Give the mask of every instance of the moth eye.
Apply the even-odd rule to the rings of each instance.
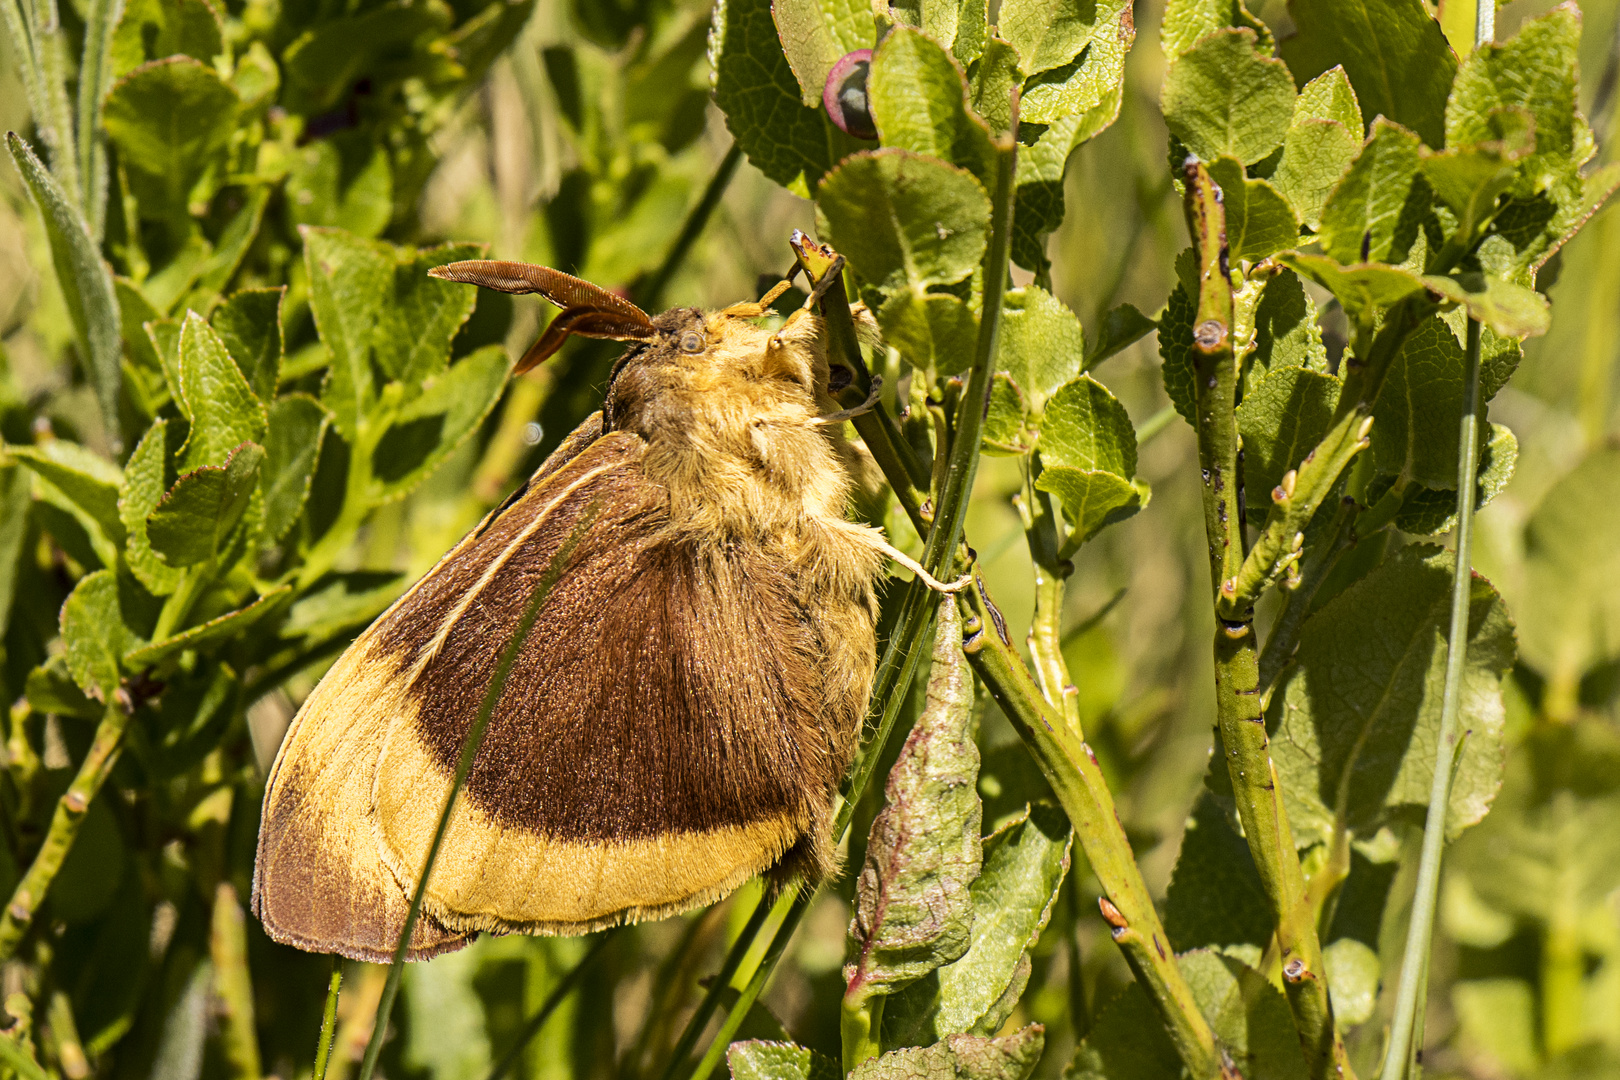
[[[679,343],[679,348],[684,352],[693,354],[702,352],[705,346],[704,338],[698,333],[689,331],[682,336]]]

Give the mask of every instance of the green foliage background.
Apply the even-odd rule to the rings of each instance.
[[[0,699],[9,704],[0,792],[0,894],[11,896],[110,724],[124,741],[46,895],[0,917],[5,1029],[55,1077],[309,1075],[330,961],[271,944],[245,909],[264,773],[294,708],[345,644],[505,494],[597,401],[612,351],[580,342],[528,377],[505,378],[548,314],[539,304],[431,281],[426,267],[483,252],[556,266],[659,306],[750,300],[790,265],[789,232],[807,229],[847,254],[890,345],[884,395],[912,444],[927,448],[923,377],[966,371],[983,302],[977,281],[1005,86],[1025,73],[1013,273],[968,535],[1016,647],[1033,631],[1037,676],[1068,675],[1067,713],[1084,732],[1195,995],[1251,1077],[1301,1076],[1283,996],[1262,985],[1273,921],[1210,754],[1213,619],[1205,564],[1191,352],[1199,287],[1181,207],[1181,157],[1193,151],[1224,190],[1231,258],[1251,264],[1295,246],[1303,224],[1322,240],[1266,286],[1240,410],[1251,526],[1335,414],[1341,358],[1382,324],[1352,298],[1406,286],[1375,273],[1346,286],[1342,265],[1401,262],[1463,223],[1479,190],[1486,205],[1525,176],[1578,202],[1581,127],[1535,124],[1534,157],[1515,156],[1516,115],[1474,102],[1496,128],[1448,131],[1442,33],[1466,54],[1472,15],[1388,2],[1096,3],[1086,35],[1030,2],[988,42],[924,4],[894,10],[948,48],[907,31],[886,41],[869,86],[884,153],[833,128],[801,93],[837,54],[872,44],[867,5],[849,2],[782,56],[767,4],[665,0],[380,3],[168,1],[1,3],[11,19],[0,57],[0,126],[23,134],[0,176]],[[1620,1071],[1620,481],[1614,368],[1620,357],[1620,215],[1606,209],[1538,272],[1552,327],[1515,347],[1540,311],[1520,293],[1480,299],[1489,411],[1465,695],[1470,741],[1453,799],[1423,1066],[1438,1077],[1604,1077]],[[1391,513],[1338,556],[1299,638],[1267,713],[1306,872],[1319,873],[1337,837],[1356,838],[1322,935],[1335,1010],[1363,1076],[1374,1071],[1393,1000],[1428,786],[1422,752],[1387,763],[1387,788],[1335,771],[1346,741],[1382,739],[1380,695],[1411,704],[1394,722],[1435,726],[1449,565],[1433,546],[1452,525],[1462,364],[1460,310],[1413,333],[1385,385],[1351,494]],[[880,1035],[883,1049],[1006,1032],[1015,1074],[1174,1077],[1181,1067],[1094,903],[1102,887],[1017,730],[982,693],[951,722],[977,731],[979,813],[929,794],[929,826],[990,837],[953,868],[981,925],[894,980]],[[518,1060],[524,1077],[656,1076],[759,892],[755,886],[707,912],[619,932]],[[589,942],[505,937],[409,969],[381,1065],[388,1077],[485,1077]],[[878,785],[856,811],[846,878],[818,896],[737,1039],[788,1041],[837,1061],[849,924]],[[1596,165],[1616,162],[1620,4],[1590,0],[1579,35],[1579,104],[1595,130]],[[367,1040],[386,969],[349,964],[329,1076],[351,1077]],[[1408,231],[1400,211],[1419,168],[1447,207],[1441,232]],[[717,169],[730,184],[668,278],[659,269]],[[739,1075],[816,1075],[822,1060],[783,1046],[733,1064]],[[1017,501],[1065,520],[1065,549],[1033,560]],[[892,498],[858,508],[915,555],[922,541]],[[1552,4],[1520,0],[1499,10],[1498,42],[1537,22]],[[89,231],[50,229],[39,208],[59,196]],[[1488,149],[1418,166],[1417,140]],[[1508,253],[1479,256],[1503,281],[1525,278]],[[1355,127],[1381,113],[1414,132],[1376,126],[1367,152]],[[905,729],[925,710],[920,677],[900,714]],[[1268,630],[1286,615],[1274,591],[1259,610]],[[1329,199],[1347,171],[1366,192]],[[1537,62],[1575,67],[1555,41]],[[1392,84],[1367,73],[1397,57]]]

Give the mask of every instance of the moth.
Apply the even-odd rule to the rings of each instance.
[[[714,901],[761,873],[776,883],[824,877],[836,866],[829,821],[836,788],[855,751],[874,668],[875,586],[893,557],[940,589],[949,589],[888,544],[881,531],[845,519],[858,451],[841,433],[847,411],[831,398],[825,328],[809,302],[776,330],[759,323],[786,281],[761,300],[711,312],[682,307],[651,317],[626,299],[554,269],[512,262],[466,261],[432,269],[434,277],[516,293],[539,293],[562,309],[514,370],[532,369],[573,334],[628,343],[610,375],[601,410],[583,421],[520,489],[481,522],[349,647],[298,711],[274,761],[265,793],[251,905],[275,941],[375,962],[393,955],[468,733],[534,587],[566,542],[573,545],[499,693],[425,891],[406,955],[415,960],[463,946],[476,932],[571,934],[678,913]]]

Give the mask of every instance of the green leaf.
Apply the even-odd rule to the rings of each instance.
[[[170,567],[186,567],[210,560],[221,550],[249,507],[265,455],[262,447],[249,441],[231,451],[224,465],[202,466],[181,476],[147,519],[147,535],[153,551]]]
[[[996,1038],[967,1035],[952,1035],[933,1045],[890,1052],[862,1063],[849,1073],[849,1080],[1026,1080],[1038,1063],[1044,1047],[1044,1028],[1038,1024],[1032,1024],[1016,1032]]]
[[[147,590],[160,597],[172,594],[183,580],[183,572],[166,564],[152,551],[147,532],[147,519],[162,499],[165,489],[167,421],[158,419],[146,432],[127,463],[118,502],[119,513],[128,537],[125,559],[133,574]]]
[[[90,697],[104,703],[110,702],[119,686],[121,657],[140,642],[139,635],[125,623],[117,577],[112,570],[99,570],[82,578],[64,604],[61,613],[61,632],[68,669],[77,685]]]
[[[492,1066],[493,1052],[484,1006],[478,985],[480,974],[488,970],[477,946],[441,957],[438,964],[415,964],[406,969],[404,983],[408,1036],[399,1054],[407,1068],[445,1080],[476,1080],[488,1074]]]
[[[1158,329],[1158,323],[1145,315],[1132,304],[1127,303],[1110,310],[1104,317],[1095,339],[1087,345],[1083,368],[1089,370],[1134,344],[1144,337]]]
[[[1292,252],[1279,254],[1278,261],[1325,288],[1335,296],[1360,335],[1370,331],[1378,313],[1402,299],[1425,288],[1426,280],[1406,271],[1379,263],[1368,263],[1346,266],[1327,256]]]
[[[1271,746],[1298,844],[1330,843],[1338,821],[1358,836],[1370,836],[1400,814],[1421,813],[1429,798],[1441,710],[1453,559],[1448,551],[1416,545],[1402,549],[1319,609],[1305,624],[1295,662],[1274,694],[1267,720],[1276,733]],[[1483,818],[1500,784],[1504,756],[1501,678],[1515,658],[1514,628],[1503,604],[1489,583],[1474,575],[1459,723],[1471,733],[1460,757],[1449,806],[1447,833],[1452,837]]]
[[[1525,578],[1514,608],[1520,627],[1524,660],[1552,682],[1571,684],[1596,665],[1620,654],[1620,546],[1611,541],[1620,533],[1620,448],[1606,446],[1595,449],[1548,490],[1530,516],[1524,532]]]
[[[316,140],[295,153],[285,185],[289,215],[294,225],[342,229],[361,237],[374,237],[383,232],[392,218],[394,206],[394,179],[386,147],[357,133],[344,132],[332,138]]]
[[[1354,92],[1342,68],[1336,67],[1314,79],[1301,90],[1278,163],[1270,178],[1274,186],[1286,197],[1302,222],[1314,230],[1320,229],[1322,208],[1332,191],[1337,187],[1361,150],[1363,126]]]
[[[107,97],[103,115],[108,137],[118,149],[120,162],[129,170],[130,181],[142,205],[179,217],[186,215],[191,193],[216,155],[225,147],[235,127],[240,104],[235,92],[209,64],[184,56],[173,56],[141,65],[115,84]]]
[[[1527,22],[1510,41],[1500,44],[1487,44],[1475,50],[1458,70],[1445,113],[1445,140],[1450,147],[1492,142],[1502,137],[1492,117],[1499,110],[1524,109],[1532,118],[1536,156],[1555,156],[1579,167],[1594,151],[1590,132],[1578,117],[1576,101],[1580,15],[1573,6],[1561,6],[1541,17]]]
[[[113,36],[111,58],[114,77],[121,77],[146,62],[177,55],[186,55],[208,64],[224,51],[223,30],[219,15],[206,0],[128,0]]]
[[[1271,940],[1275,928],[1268,899],[1247,844],[1232,815],[1208,790],[1201,793],[1187,822],[1178,858],[1165,897],[1165,931],[1176,952],[1203,947],[1246,946],[1257,955]],[[1217,760],[1212,766],[1224,770],[1226,765]]]
[[[980,261],[987,241],[990,201],[979,181],[966,171],[904,150],[886,149],[853,155],[825,178],[816,204],[821,236],[847,257],[852,267],[865,281],[891,292],[908,287],[915,293],[923,293],[927,286],[955,283],[970,275]]]
[[[407,59],[429,53],[436,38],[446,30],[454,17],[448,5],[412,4],[394,0],[355,14],[321,21],[292,41],[281,55],[286,82],[283,103],[292,111],[315,115],[333,109],[365,74],[386,78],[388,66],[401,67]]]
[[[1481,230],[1497,207],[1498,199],[1512,184],[1517,174],[1516,163],[1523,154],[1523,149],[1510,149],[1500,142],[1451,148],[1439,153],[1424,152],[1421,165],[1423,175],[1434,192],[1457,214],[1457,224],[1450,230],[1464,249],[1471,249]]]
[[[27,471],[10,465],[0,465],[0,639],[4,638],[15,598],[19,564],[22,557],[29,526],[29,507],[32,500],[30,479]]]
[[[104,713],[104,706],[84,693],[69,673],[65,656],[57,655],[28,673],[25,684],[25,695],[30,707],[40,714],[50,714],[98,721]]]
[[[281,310],[285,287],[272,289],[247,289],[237,292],[216,308],[211,317],[211,324],[259,402],[274,401],[284,347]]]
[[[1341,1025],[1352,1026],[1365,1022],[1372,1017],[1377,1003],[1382,967],[1378,954],[1365,944],[1353,938],[1345,937],[1332,942],[1324,950],[1323,956],[1335,1018]]]
[[[820,106],[827,78],[836,62],[849,52],[873,47],[876,36],[873,9],[867,0],[775,0],[771,8],[783,53],[800,86],[802,105],[813,108]]]
[[[330,416],[316,400],[304,394],[291,394],[276,400],[269,410],[268,429],[265,445],[266,459],[260,474],[260,488],[264,504],[264,542],[278,543],[298,520],[307,501]]]
[[[1261,379],[1251,394],[1247,394],[1237,411],[1238,426],[1243,442],[1243,469],[1246,505],[1265,512],[1270,509],[1273,491],[1288,471],[1297,469],[1331,426],[1342,386],[1336,377],[1302,367],[1285,367]]]
[[[740,1040],[731,1042],[727,1048],[727,1060],[732,1080],[841,1080],[842,1070],[836,1062],[807,1048],[788,1042],[775,1042],[760,1040]]]
[[[1294,112],[1294,120],[1315,119],[1336,122],[1356,137],[1358,145],[1365,130],[1363,116],[1353,85],[1342,66],[1334,66],[1311,79],[1300,89]]]
[[[357,630],[387,609],[409,582],[401,575],[390,572],[362,572],[329,575],[291,605],[286,619],[279,627],[280,636],[285,640],[302,639],[301,646],[310,648]]]
[[[144,333],[162,370],[165,383],[178,410],[189,420],[186,406],[180,391],[179,360],[180,321],[172,319],[160,318],[149,320],[143,324]]]
[[[1085,48],[1070,61],[1034,75],[1025,84],[1020,104],[1020,123],[1052,123],[1071,118],[1080,118],[1082,132],[1072,139],[1076,144],[1104,129],[1117,117],[1121,102],[1125,60],[1136,35],[1130,4],[1119,0],[1093,5],[1086,17],[1095,20],[1095,28]]]
[[[180,363],[180,391],[192,424],[179,467],[188,472],[205,465],[219,465],[242,443],[264,441],[268,414],[217,334],[196,312],[188,312],[181,328],[179,347]]]
[[[22,464],[52,484],[90,519],[113,546],[123,546],[126,530],[118,512],[119,488],[123,481],[123,473],[117,466],[79,444],[61,439],[53,439],[33,447],[8,446],[3,449],[6,457]]]
[[[1124,409],[1108,390],[1087,375],[1082,375],[1061,388],[1047,405],[1038,440],[1042,469],[1036,481],[1036,489],[1057,495],[1071,530],[1061,555],[1066,558],[1104,527],[1131,516],[1147,502],[1150,492],[1146,484],[1133,479],[1137,465],[1136,435]]]
[[[1246,165],[1259,161],[1285,141],[1296,97],[1291,75],[1284,64],[1257,51],[1255,32],[1245,29],[1229,29],[1210,34],[1169,64],[1161,97],[1165,120],[1172,134],[1204,162],[1224,156],[1233,156]]]
[[[1504,337],[1517,338],[1546,334],[1550,324],[1549,305],[1544,295],[1522,285],[1478,272],[1463,272],[1450,276],[1427,275],[1422,279],[1424,284],[1450,301],[1464,306],[1471,316]]]
[[[1012,123],[1011,92],[1024,86],[1025,74],[1020,68],[1016,49],[1000,37],[990,36],[980,45],[982,54],[972,66],[970,80],[972,109],[997,133],[1009,132]],[[960,54],[953,52],[959,63],[967,64]]]
[[[1031,430],[1026,423],[1029,411],[1024,395],[1006,372],[996,372],[993,377],[989,407],[982,428],[983,452],[994,456],[1021,455],[1032,450],[1037,433]]]
[[[381,436],[372,455],[370,499],[375,503],[403,497],[446,459],[484,421],[504,391],[511,364],[502,345],[491,345],[472,353],[422,385],[421,394],[397,412],[390,427]]]
[[[1261,50],[1269,54],[1274,52],[1275,43],[1268,28],[1249,11],[1242,0],[1168,0],[1165,7],[1161,30],[1161,46],[1166,57],[1172,59],[1186,52],[1201,39],[1214,32],[1230,27],[1245,27],[1255,32]]]
[[[854,912],[849,931],[851,961],[845,966],[846,1002],[887,994],[967,952],[975,911],[970,885],[980,872],[982,809],[976,789],[980,756],[972,733],[973,680],[961,650],[961,632],[954,601],[941,604],[925,704],[889,774],[884,793],[884,807],[873,820],[864,864],[856,883]]]
[[[1079,374],[1085,355],[1084,333],[1079,320],[1067,306],[1039,286],[1030,285],[1008,291],[1005,296],[995,367],[1007,372],[1023,393],[1032,415],[1038,418],[1045,409],[1049,398]]]
[[[883,1015],[885,1045],[916,1045],[962,1033],[982,1035],[997,1032],[1012,1011],[1029,973],[1028,953],[1047,924],[1069,864],[1072,833],[1064,813],[1046,804],[1035,804],[1030,811],[983,841],[983,869],[971,888],[974,911],[970,946],[957,961],[939,968],[889,998]]]
[[[1404,260],[1419,231],[1419,216],[1426,208],[1426,192],[1414,186],[1420,166],[1419,139],[1414,133],[1381,119],[1374,122],[1368,142],[1322,208],[1320,233],[1323,253],[1345,265],[1366,262],[1398,263]]]
[[[26,183],[43,218],[53,265],[73,328],[86,378],[93,388],[110,445],[122,448],[118,408],[122,380],[119,307],[111,274],[80,212],[68,199],[27,143],[14,133],[7,132],[6,140],[13,162]]]
[[[331,367],[321,396],[339,433],[351,444],[357,438],[360,421],[373,405],[376,392],[371,367],[371,348],[375,327],[392,280],[394,260],[385,246],[338,230],[302,228],[310,286],[310,308],[323,344],[329,349]]]
[[[967,304],[956,296],[944,293],[919,293],[909,290],[897,292],[884,302],[876,314],[885,342],[897,349],[906,360],[919,369],[941,375],[956,374],[970,367],[978,334],[978,321]]]
[[[415,252],[400,252],[394,267],[391,293],[385,297],[375,326],[375,355],[379,367],[390,378],[406,383],[408,396],[428,379],[443,373],[448,363],[452,339],[472,314],[478,292],[427,275],[429,267],[483,256],[485,245],[448,244]]]
[[[123,659],[129,669],[138,671],[150,667],[183,651],[197,649],[237,636],[279,607],[282,601],[291,595],[292,585],[286,584],[270,590],[246,606],[193,627],[163,640],[131,650]]]
[[[1447,488],[1431,489],[1414,484],[1405,491],[1395,522],[1397,528],[1412,535],[1431,536],[1450,532],[1456,525],[1456,490]],[[1504,490],[1513,477],[1518,457],[1518,441],[1509,428],[1492,423],[1478,463],[1475,509],[1481,509]],[[1369,495],[1379,487],[1376,481],[1369,489]]]
[[[1198,949],[1177,958],[1199,1007],[1226,1051],[1238,1075],[1276,1080],[1304,1080],[1308,1074],[1288,1005],[1281,993],[1260,974],[1236,958]],[[1132,983],[1109,1002],[1078,1049],[1066,1077],[1070,1080],[1151,1080],[1180,1075],[1181,1065],[1158,1017],[1138,983]]]
[[[187,299],[191,306],[206,308],[213,306],[219,293],[235,274],[257,236],[271,192],[266,184],[251,188],[244,203],[227,222],[211,252],[198,267],[194,291]]]
[[[1226,236],[1231,259],[1256,263],[1277,252],[1293,247],[1299,241],[1299,224],[1287,199],[1269,181],[1247,179],[1243,166],[1233,157],[1221,157],[1210,166],[1210,173],[1221,190],[1226,217]]]
[[[1183,285],[1177,284],[1170,294],[1165,311],[1160,317],[1159,346],[1162,362],[1162,377],[1166,393],[1179,414],[1190,424],[1195,424],[1196,399],[1193,327],[1196,307]]]
[[[836,159],[831,147],[849,145],[820,108],[805,106],[796,76],[783,52],[771,11],[771,0],[723,0],[715,5],[710,51],[715,103],[725,116],[727,126],[752,163],[776,183],[809,195]]]
[[[1261,379],[1276,371],[1289,367],[1302,367],[1327,374],[1328,362],[1314,303],[1306,293],[1297,275],[1288,270],[1280,270],[1267,282],[1255,312],[1255,345],[1249,354],[1244,384],[1244,397],[1251,395]]]
[[[1416,132],[1431,148],[1444,146],[1446,102],[1458,64],[1440,26],[1422,0],[1291,0],[1288,10],[1296,26],[1296,34],[1281,43],[1281,55],[1298,79],[1309,80],[1337,65],[1343,67],[1353,85],[1364,117],[1383,116]]]
[[[953,57],[939,45],[913,28],[898,25],[888,35],[873,56],[868,85],[869,104],[882,144],[945,160],[973,172],[987,187],[993,183],[995,153],[986,124],[968,108],[968,83]]]
[[[1117,2],[1092,3],[1087,0],[1003,0],[997,20],[1000,36],[1015,48],[1020,58],[1020,68],[1031,76],[1069,64],[1096,38],[1099,28],[1110,26],[1118,21],[1121,5]]]

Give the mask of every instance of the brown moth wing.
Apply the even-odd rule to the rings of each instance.
[[[370,663],[369,640],[404,598],[346,651],[307,700],[290,726],[267,779],[251,904],[271,937],[284,943],[378,963],[390,960],[408,911],[410,897],[380,859],[373,820],[372,783],[390,719],[376,695],[387,674]],[[582,423],[507,504],[491,514],[411,590],[419,589],[469,547],[514,503],[564,466],[601,435],[599,412]],[[419,960],[464,946],[471,935],[448,929],[425,913],[414,929],[408,957]]]
[[[378,662],[391,663],[415,710],[395,710],[377,775],[375,806],[384,859],[401,882],[416,878],[465,734],[489,685],[501,642],[509,641],[532,585],[588,506],[601,498],[600,514],[549,597],[509,676],[430,881],[423,908],[451,928],[566,933],[675,913],[713,900],[775,864],[811,830],[824,829],[831,792],[843,762],[821,710],[818,633],[797,601],[788,566],[757,547],[678,537],[669,530],[666,492],[638,468],[643,443],[631,434],[608,434],[543,485],[542,502],[529,495],[491,528],[454,568],[408,598],[376,639]],[[622,452],[623,466],[599,464]]]

